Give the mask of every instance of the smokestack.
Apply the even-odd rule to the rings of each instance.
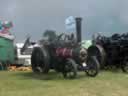
[[[80,36],[82,35],[81,32],[81,26],[82,28],[81,24],[82,26],[81,22],[82,24],[82,18],[81,17],[77,17],[75,18],[76,22],[76,32],[77,42],[81,42],[82,37]]]

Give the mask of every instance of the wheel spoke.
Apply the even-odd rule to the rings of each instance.
[[[69,62],[68,60],[65,66],[65,70],[66,70],[63,74],[65,78],[75,78],[77,74],[77,69],[75,61],[71,59],[69,59]]]

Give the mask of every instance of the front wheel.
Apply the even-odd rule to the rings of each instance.
[[[63,73],[62,71],[64,78],[68,78],[72,79],[76,77],[77,75],[77,66],[76,62],[72,59],[68,59],[64,68],[64,69]]]
[[[87,75],[93,77],[95,77],[99,72],[100,66],[98,61],[96,57],[97,56],[92,56],[88,58],[87,61],[87,65],[88,69],[86,71]]]

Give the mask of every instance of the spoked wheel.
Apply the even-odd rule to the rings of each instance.
[[[105,64],[106,59],[106,55],[105,51],[103,47],[99,45],[93,45],[89,47],[88,50],[88,55],[91,56],[96,56],[96,57],[100,64],[100,68],[103,69]]]
[[[49,69],[49,55],[45,48],[44,47],[40,48],[41,47],[35,47],[33,50],[31,58],[31,64],[33,72],[38,73],[48,73]]]
[[[97,56],[90,56],[92,57],[88,57],[87,61],[87,65],[88,69],[86,71],[87,75],[93,77],[95,77],[99,72],[100,67],[99,62],[96,57]]]
[[[126,73],[128,73],[128,61],[125,61],[124,64],[121,65],[122,71]]]
[[[68,78],[71,79],[75,78],[77,75],[77,66],[76,62],[72,59],[68,59],[65,66],[63,74],[64,78]]]

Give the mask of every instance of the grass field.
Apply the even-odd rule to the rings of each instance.
[[[76,79],[72,80],[67,80],[62,77],[61,74],[56,74],[56,72],[50,72],[49,75],[38,75],[34,74],[31,72],[15,72],[1,71],[0,74],[0,96],[128,96],[128,75],[121,72],[111,72],[113,71],[100,72],[100,73],[97,77],[93,78],[91,78],[87,76],[83,73],[79,73],[79,75]]]

